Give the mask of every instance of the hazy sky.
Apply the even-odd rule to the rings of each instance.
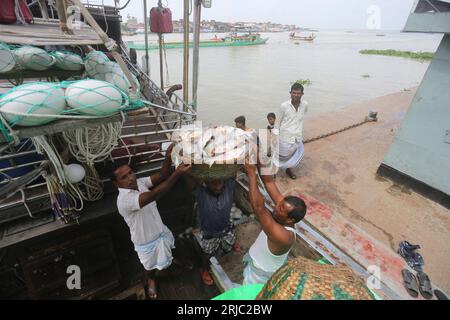
[[[208,9],[202,8],[202,19],[232,22],[241,21],[264,22],[268,21],[285,24],[293,24],[303,27],[330,29],[367,29],[367,25],[377,28],[391,30],[399,30],[403,28],[414,3],[414,0],[212,0],[212,8]],[[121,11],[125,21],[128,14],[135,16],[141,21],[143,20],[143,0],[132,0],[127,8]],[[182,18],[183,12],[183,0],[163,0],[163,5],[171,8],[174,20]],[[147,0],[148,9],[157,5],[158,0]],[[126,0],[121,0],[120,5],[126,4]],[[105,0],[105,4],[114,2]]]

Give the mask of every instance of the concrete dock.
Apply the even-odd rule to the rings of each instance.
[[[290,180],[284,172],[280,172],[277,177],[277,184],[284,193],[297,194],[304,197],[309,206],[306,220],[353,257],[363,266],[375,265],[380,267],[382,280],[401,292],[402,288],[401,269],[407,266],[404,261],[396,252],[400,241],[406,240],[412,243],[421,245],[420,251],[425,261],[424,270],[435,285],[445,292],[450,293],[450,211],[442,206],[412,191],[389,180],[377,176],[376,172],[397,132],[414,96],[416,87],[345,108],[339,111],[305,119],[304,140],[362,121],[369,111],[378,111],[378,122],[371,122],[349,130],[305,145],[305,155],[299,167],[294,171],[298,180]]]

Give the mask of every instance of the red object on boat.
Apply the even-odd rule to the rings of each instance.
[[[151,32],[158,33],[173,33],[172,13],[170,9],[168,8],[153,7],[150,11],[150,28]]]
[[[2,0],[2,5],[1,3],[2,8],[0,11],[0,23],[3,24],[10,24],[14,23],[18,20],[17,19],[15,11],[16,1],[14,0]],[[26,22],[29,23],[33,20],[33,17],[25,1],[26,0],[18,0],[19,6],[22,13]]]

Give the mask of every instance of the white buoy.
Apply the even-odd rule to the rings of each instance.
[[[82,59],[80,56],[70,52],[55,51],[51,53],[51,57],[52,56],[56,59],[55,66],[61,70],[76,71],[82,70],[84,68],[84,64]]]
[[[55,62],[55,58],[49,55],[45,50],[35,47],[28,46],[24,46],[14,50],[14,53],[16,61],[20,66],[26,69],[40,71],[45,70],[51,67]]]
[[[98,74],[94,77],[99,80],[103,80],[112,84],[121,90],[128,94],[131,86],[129,81],[125,74],[118,64],[114,62],[108,62],[101,65],[97,65]],[[139,83],[136,77],[133,74],[133,77],[137,87],[137,94],[139,94]]]
[[[68,86],[65,93],[67,104],[78,112],[86,114],[99,116],[108,115],[116,112],[123,108],[124,101],[124,97],[120,91],[112,85],[104,81],[94,80],[88,79],[90,80],[80,80]]]
[[[33,117],[32,115],[59,115],[66,107],[64,92],[59,86],[53,83],[39,82],[21,85],[12,89],[0,98],[0,111],[7,121],[13,125],[28,126],[32,126],[41,125],[52,121],[56,119],[55,117]],[[18,113],[30,115],[19,115]]]
[[[94,50],[87,54],[84,60],[85,69],[88,75],[93,78],[97,78],[97,80],[100,76],[100,80],[104,80],[104,78],[101,78],[104,73],[103,66],[106,63],[111,61],[109,59],[103,52]]]
[[[0,73],[3,73],[11,71],[14,68],[15,64],[14,54],[13,53],[6,44],[0,43]]]
[[[71,183],[77,183],[83,180],[85,176],[86,173],[84,167],[78,164],[70,164],[68,165],[64,165],[64,170],[67,180]]]

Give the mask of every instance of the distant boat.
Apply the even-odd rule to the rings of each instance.
[[[245,46],[265,44],[269,38],[263,38],[258,34],[253,34],[237,35],[235,32],[223,38],[220,38],[216,36],[209,40],[204,41],[200,41],[199,46],[202,47],[215,47],[238,46]],[[128,41],[127,45],[130,49],[145,50],[145,43],[136,43],[132,41]],[[183,48],[184,44],[183,42],[165,42],[165,48],[168,49]],[[149,50],[154,50],[159,49],[159,44],[149,44]],[[193,46],[193,42],[189,42],[189,47]]]
[[[292,40],[297,40],[308,41],[312,41],[317,37],[313,34],[312,34],[309,36],[299,36],[295,34],[295,32],[289,34],[289,38]]]

